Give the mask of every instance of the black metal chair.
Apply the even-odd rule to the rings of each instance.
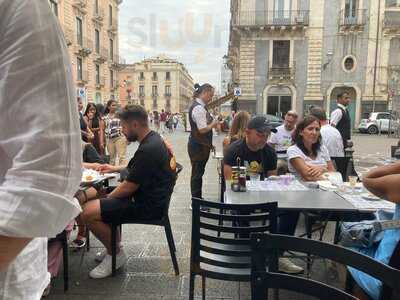
[[[198,275],[202,277],[202,296],[205,300],[205,277],[220,280],[249,282],[251,278],[251,261],[250,234],[256,232],[275,232],[277,224],[276,216],[277,202],[271,203],[240,205],[228,204],[207,201],[195,198],[192,198],[192,225],[189,299],[194,299],[194,290],[195,276]],[[241,224],[244,222],[249,222],[248,226],[233,226],[234,223]],[[200,206],[208,210],[200,210]],[[232,210],[234,214],[229,213]],[[255,212],[250,215],[249,212]]]
[[[268,289],[281,289],[296,292],[317,298],[323,300],[329,299],[342,300],[358,300],[358,298],[338,289],[316,281],[295,276],[287,275],[265,271],[263,272],[258,271],[251,274],[254,278],[254,284],[252,281],[252,300],[268,300]]]
[[[173,191],[173,186],[171,192],[167,200],[166,198],[166,203],[162,217],[160,219],[150,220],[138,220],[133,222],[125,223],[126,224],[136,224],[149,225],[160,226],[164,227],[173,265],[176,276],[180,275],[179,274],[179,268],[176,256],[176,248],[172,232],[169,216],[169,209],[171,198]],[[112,264],[112,276],[115,276],[116,272],[116,258],[117,236],[117,231],[119,226],[121,235],[122,231],[122,223],[111,223],[111,228]],[[177,177],[182,170],[183,166],[177,163],[176,173]]]
[[[319,241],[282,235],[272,234],[254,233],[251,238],[252,254],[252,293],[253,299],[265,299],[267,293],[266,288],[262,289],[260,284],[257,284],[257,277],[262,273],[266,273],[266,259],[268,259],[268,272],[275,273],[278,271],[278,267],[279,251],[285,250],[303,253],[307,253],[331,260],[344,265],[353,267],[374,277],[381,281],[391,289],[387,291],[389,296],[395,290],[400,288],[400,270],[391,267],[375,260],[367,256],[340,246]],[[337,299],[327,297],[324,299]],[[277,278],[274,273],[273,278]],[[297,286],[297,282],[292,284]],[[351,298],[342,298],[345,299],[353,299]],[[391,298],[384,298],[385,300]],[[305,285],[309,284],[304,282]]]

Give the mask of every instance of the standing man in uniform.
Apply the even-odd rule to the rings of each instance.
[[[332,112],[330,120],[330,124],[337,129],[340,133],[342,137],[343,141],[344,149],[347,148],[347,141],[351,139],[351,120],[349,112],[348,107],[351,101],[350,97],[347,91],[343,93],[339,93],[337,97],[337,105],[338,105],[337,109]]]
[[[212,99],[214,94],[214,88],[208,83],[202,85],[196,84],[195,87],[194,100],[189,109],[189,120],[191,128],[191,132],[188,143],[188,151],[192,166],[191,181],[191,197],[202,198],[202,179],[205,169],[206,164],[209,158],[210,150],[214,149],[212,142],[212,135],[213,137],[212,129],[217,127],[218,122],[213,119],[206,106]]]

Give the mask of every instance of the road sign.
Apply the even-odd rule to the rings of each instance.
[[[78,97],[82,98],[83,100],[85,97],[86,93],[85,88],[78,88]]]
[[[234,95],[237,96],[241,96],[241,88],[240,87],[236,87],[235,89],[234,87]]]

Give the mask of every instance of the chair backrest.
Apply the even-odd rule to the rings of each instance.
[[[324,300],[328,299],[343,300],[356,300],[359,299],[343,291],[320,282],[300,277],[264,271],[264,272],[258,271],[260,272],[252,272],[252,300],[268,300],[268,289],[282,289],[299,293],[305,295],[312,296],[318,299]]]
[[[195,266],[195,269],[206,276],[213,276],[215,278],[224,271],[226,271],[225,280],[239,280],[250,281],[251,256],[250,241],[250,234],[257,232],[276,232],[276,218],[277,202],[271,203],[240,205],[229,204],[207,201],[196,198],[192,198],[192,232],[191,255],[191,266]],[[247,269],[247,275],[237,276],[238,273],[244,273]],[[232,269],[239,272],[228,272]],[[202,267],[207,264],[207,268]],[[213,269],[216,271],[209,271]]]
[[[393,289],[398,289],[400,286],[400,271],[394,268],[377,261],[365,255],[340,246],[319,241],[283,235],[271,234],[261,234],[257,233],[252,235],[251,241],[252,249],[252,271],[257,272],[266,270],[265,261],[268,256],[268,270],[275,273],[278,269],[278,259],[279,251],[285,250],[303,253],[307,253],[331,260],[344,265],[350,266],[374,277],[381,281],[386,285]]]
[[[164,208],[163,217],[168,216],[169,209],[170,205],[170,203],[172,196],[175,185],[178,178],[179,173],[183,170],[183,166],[181,164],[177,163],[176,164],[176,177],[174,182],[167,199],[166,204]]]

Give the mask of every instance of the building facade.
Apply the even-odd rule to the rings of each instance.
[[[221,79],[220,77],[221,82],[220,93],[223,95],[227,94],[229,90],[231,81],[232,81],[231,75],[232,71],[229,68],[227,64],[227,61],[228,57],[226,56],[223,57],[223,62],[221,68]]]
[[[329,112],[335,107],[337,94],[347,90],[353,99],[350,110],[354,126],[367,113],[373,111],[384,111],[399,108],[400,23],[400,0],[232,0],[228,64],[233,72],[233,82],[241,86],[243,95],[239,102],[240,108],[255,112],[282,115],[291,108],[303,113],[309,105],[320,105]]]
[[[69,50],[77,96],[79,96],[86,102],[105,103],[110,99],[114,99],[118,100],[119,85],[118,80],[118,73],[121,63],[119,56],[118,23],[118,7],[122,0],[49,0],[52,10],[58,18],[62,27]]]
[[[194,89],[193,79],[183,64],[173,59],[161,55],[136,63],[127,65],[119,72],[120,90],[120,100],[122,105],[130,103],[139,104],[143,106],[149,111],[160,111],[163,109],[173,113],[185,111],[191,102]]]

